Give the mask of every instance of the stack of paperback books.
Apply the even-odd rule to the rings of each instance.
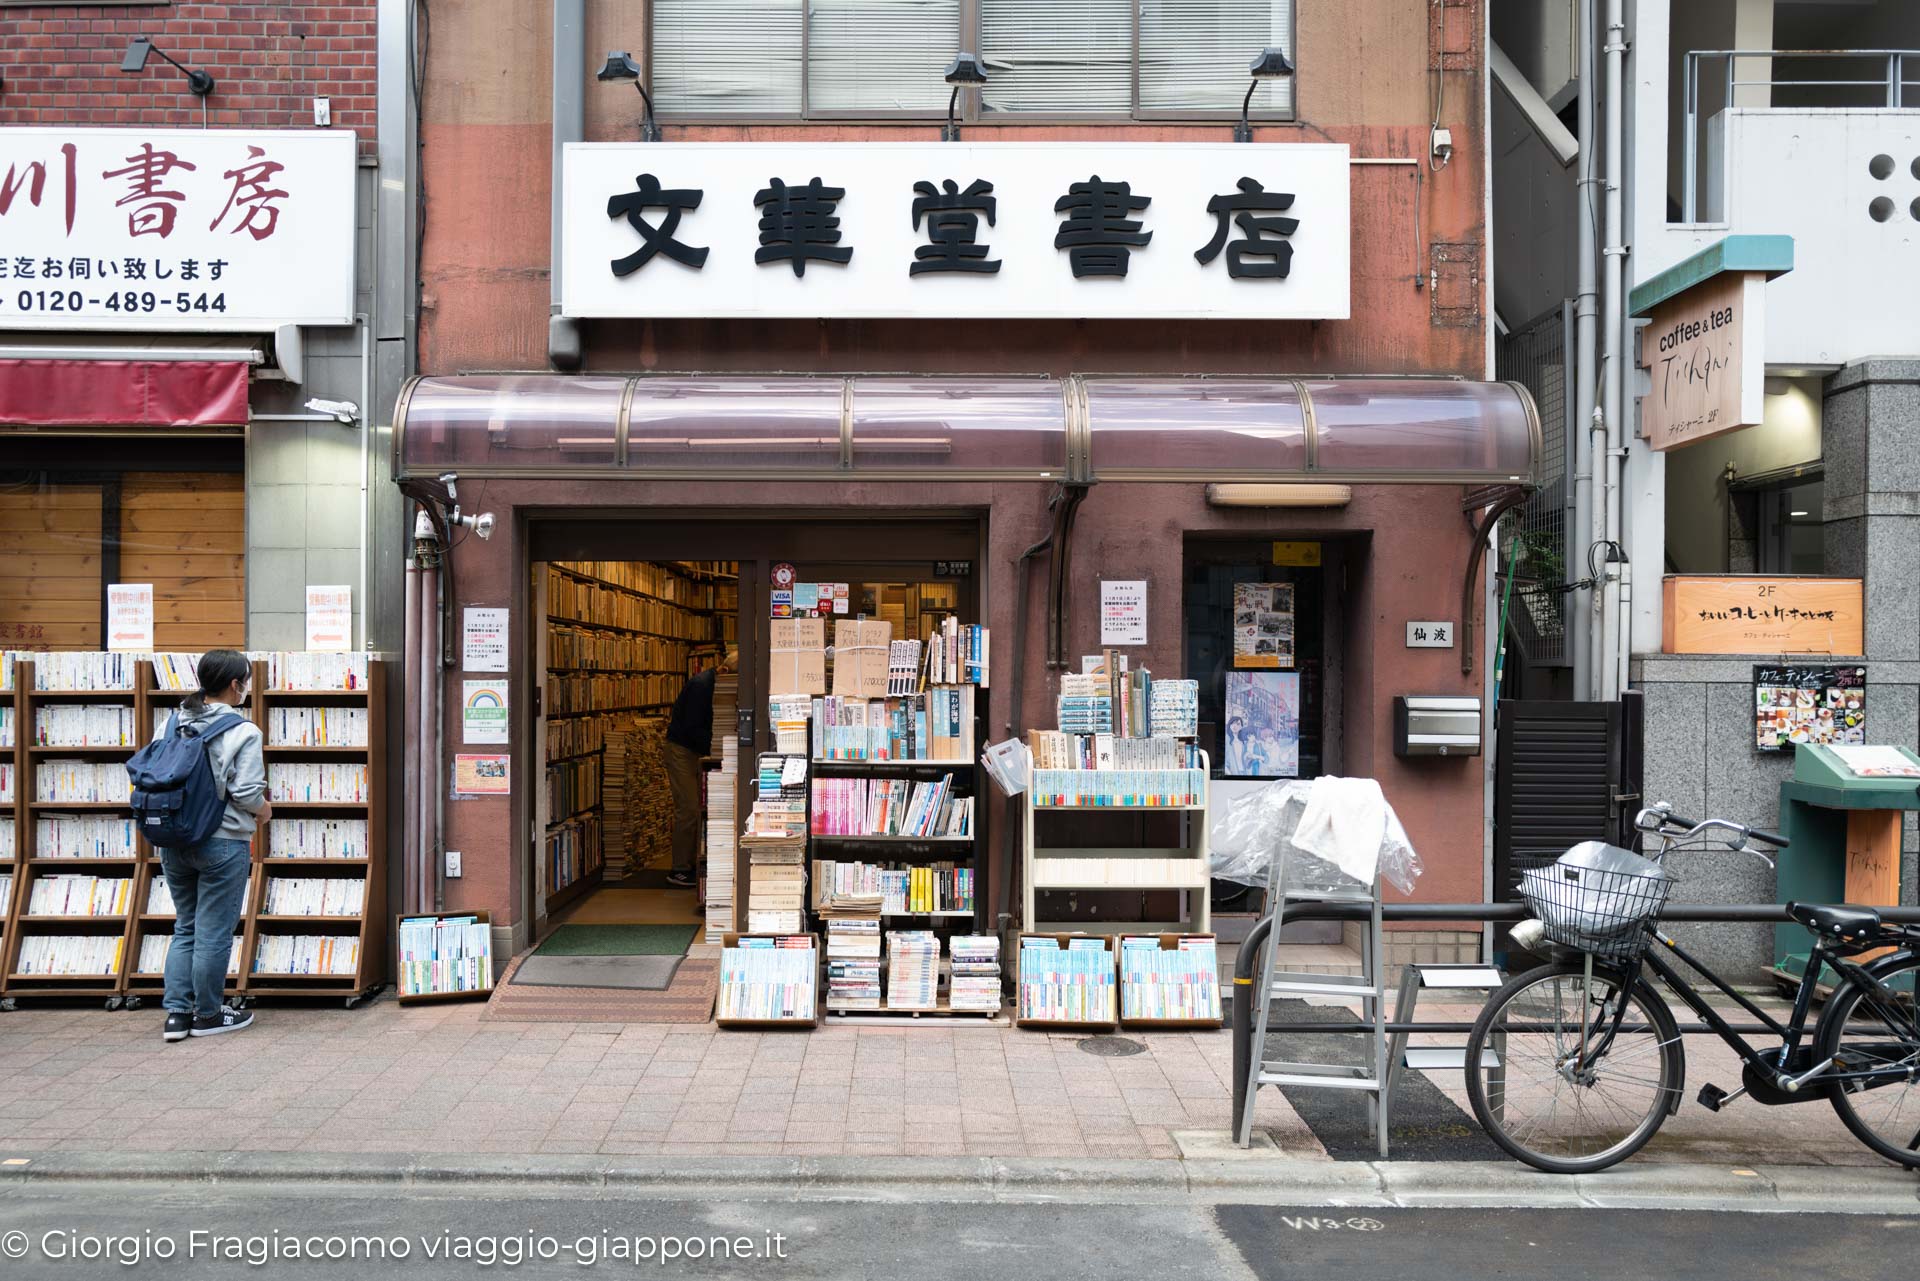
[[[826,1006],[830,1010],[870,1010],[882,1008],[880,923],[877,917],[830,917],[825,920],[828,985]]]
[[[930,931],[893,931],[888,933],[888,967],[887,1008],[898,1010],[916,1009],[929,1010],[937,1008],[940,950],[939,938]]]
[[[706,773],[705,878],[702,889],[708,939],[717,939],[721,933],[732,929],[736,874],[735,865],[740,824],[737,808],[738,739],[733,729],[737,704],[737,674],[716,673],[710,755],[721,762],[720,768]]]
[[[950,1007],[954,1010],[997,1012],[1001,1009],[1001,967],[999,963],[999,938],[994,935],[954,935],[950,941],[951,954]]]
[[[1217,1023],[1222,1019],[1215,938],[1208,936],[1181,936],[1174,947],[1166,947],[1159,936],[1126,936],[1120,940],[1121,1011],[1123,1019],[1209,1022]]]
[[[401,918],[398,931],[398,967],[400,997],[459,992],[478,992],[492,989],[491,927],[472,916],[438,918]]]
[[[736,945],[722,949],[720,984],[715,1018],[723,1022],[815,1021],[817,1004],[817,950],[812,935],[792,935],[779,937],[740,937]]]
[[[805,835],[768,837],[748,835],[741,838],[749,858],[748,930],[753,933],[795,934],[803,929],[806,903],[806,840]]]
[[[1072,938],[1064,949],[1055,937],[1022,936],[1019,964],[1019,1018],[1026,1022],[1111,1023],[1115,1020],[1115,959],[1106,938]]]

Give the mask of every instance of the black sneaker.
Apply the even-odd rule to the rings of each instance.
[[[196,1016],[192,1019],[191,1037],[203,1037],[243,1030],[252,1024],[253,1016],[251,1012],[223,1005],[220,1014],[211,1018]]]
[[[692,873],[681,871],[670,871],[665,879],[668,886],[681,889],[692,888],[696,883],[696,878]]]
[[[193,1024],[193,1016],[184,1012],[168,1012],[163,1026],[163,1040],[167,1042],[175,1042],[187,1039]]]

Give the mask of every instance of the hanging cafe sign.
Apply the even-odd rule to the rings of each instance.
[[[564,157],[563,314],[574,317],[857,317],[1346,319],[1350,314],[1349,152],[1345,145],[989,143],[689,144],[567,144]]]

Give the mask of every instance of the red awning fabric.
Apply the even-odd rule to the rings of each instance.
[[[52,427],[106,427],[139,426],[161,428],[244,426],[248,420],[249,367],[244,362],[25,359],[0,361],[0,424]]]

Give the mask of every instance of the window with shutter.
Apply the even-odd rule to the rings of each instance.
[[[665,116],[797,116],[801,109],[802,0],[652,0],[650,80],[657,111]]]
[[[981,92],[982,113],[1129,113],[1132,97],[1134,0],[1056,0],[1043,4],[1025,0],[979,0],[980,53],[988,79]]]
[[[1278,47],[1293,59],[1293,0],[1139,0],[1139,115],[1182,112],[1237,113],[1249,83],[1248,64],[1267,47]],[[1249,108],[1254,115],[1291,116],[1292,78],[1260,80]]]
[[[944,81],[944,70],[962,44],[960,32],[960,0],[808,0],[807,109],[809,114],[883,115],[907,112],[923,115],[944,115],[950,88]]]

